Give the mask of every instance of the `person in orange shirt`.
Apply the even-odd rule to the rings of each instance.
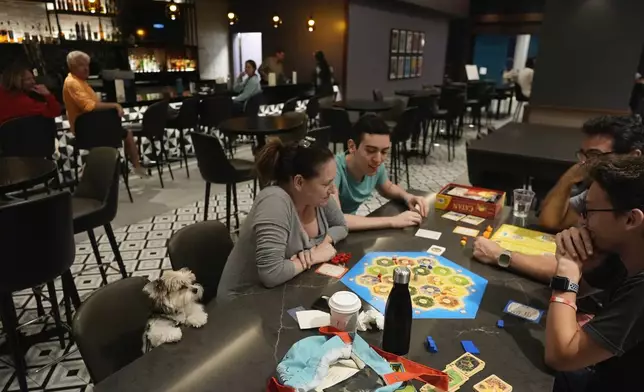
[[[67,64],[70,71],[64,82],[63,91],[63,98],[66,108],[71,131],[75,132],[74,126],[77,118],[84,113],[96,110],[103,110],[116,109],[121,118],[123,115],[123,109],[120,104],[100,102],[91,86],[87,82],[90,71],[90,57],[86,53],[78,51],[71,51],[67,57]],[[139,152],[131,131],[124,130],[124,145],[130,160],[134,167],[134,172],[141,177],[148,177],[146,169],[141,166]]]

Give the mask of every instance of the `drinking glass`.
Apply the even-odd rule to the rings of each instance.
[[[514,199],[513,200],[513,216],[520,218],[527,218],[534,198],[535,194],[532,190],[526,189],[515,189],[513,192]]]

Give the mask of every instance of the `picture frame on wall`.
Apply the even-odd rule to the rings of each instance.
[[[407,55],[409,56],[405,56],[404,61],[404,77],[407,78],[411,77],[411,56]]]
[[[407,35],[407,31],[403,30],[400,30],[399,36],[399,40],[398,53],[404,53],[406,49]]]
[[[409,31],[407,33],[406,49],[405,51],[406,53],[410,53],[412,52],[413,40],[413,32]]]
[[[417,56],[411,56],[410,75],[410,77],[416,77],[417,65]]]
[[[419,56],[417,60],[417,76],[420,77],[422,76],[423,58],[423,56]]]
[[[404,62],[405,57],[403,56],[398,56],[397,76],[397,79],[400,79],[404,78]]]
[[[393,53],[398,53],[399,39],[399,30],[397,29],[393,29],[391,30],[390,45],[390,52]]]
[[[422,31],[419,35],[419,53],[423,53],[424,52],[425,40],[425,33],[423,32]]]
[[[414,32],[413,39],[413,45],[412,50],[413,48],[413,53],[419,53],[420,39],[420,33],[418,32]]]
[[[390,80],[394,80],[398,78],[398,73],[397,69],[398,67],[398,56],[390,56],[390,65],[389,78]]]

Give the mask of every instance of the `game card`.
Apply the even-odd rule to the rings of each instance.
[[[429,253],[435,255],[440,256],[447,250],[445,249],[447,248],[436,245],[432,245],[427,251]]]
[[[479,235],[479,230],[463,227],[461,226],[457,226],[453,231],[453,233],[461,234],[467,236],[475,237]]]
[[[491,375],[480,382],[474,385],[474,390],[478,392],[511,392],[513,389],[511,385],[507,383],[495,375]]]
[[[449,379],[448,392],[454,391],[458,389],[463,384],[468,381],[469,377],[464,374],[459,370],[450,364],[443,370],[447,375],[448,373]]]
[[[485,221],[485,219],[480,217],[469,215],[464,217],[459,221],[462,222],[474,225],[478,225]]]
[[[434,240],[438,240],[441,236],[442,233],[440,232],[429,230],[424,229],[420,229],[416,232],[415,236],[417,236]]]
[[[296,316],[300,329],[308,329],[317,328],[331,325],[330,314],[328,313],[317,310],[304,310],[296,312]]]
[[[297,317],[296,313],[300,311],[304,311],[306,309],[302,306],[300,306],[287,310],[287,313],[296,321],[297,321]]]
[[[335,265],[327,263],[323,263],[316,271],[317,273],[329,276],[335,278],[340,279],[349,269],[340,265]]]
[[[539,323],[544,311],[510,300],[506,306],[503,312],[525,319],[534,323]]]
[[[442,215],[442,219],[443,218],[455,221],[459,221],[463,218],[466,217],[466,214],[451,211]]]
[[[485,368],[485,362],[473,355],[469,353],[465,353],[447,366],[449,367],[453,367],[457,369],[468,378],[472,376]]]

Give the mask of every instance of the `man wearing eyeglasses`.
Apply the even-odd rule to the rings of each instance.
[[[546,330],[545,361],[551,368],[560,371],[555,380],[553,392],[640,391],[644,383],[644,374],[641,370],[641,360],[644,355],[644,222],[644,157],[626,154],[604,157],[590,163],[588,172],[592,182],[587,192],[584,209],[580,211],[580,227],[568,228],[557,235],[556,264],[550,286],[553,290],[548,311]],[[604,254],[611,254],[616,262],[612,269],[604,271],[602,278],[607,299],[591,320],[581,327],[577,320],[577,297],[589,271]]]
[[[644,127],[640,118],[633,116],[604,116],[587,121],[582,128],[584,135],[581,148],[577,153],[579,161],[563,175],[544,201],[539,219],[541,226],[554,230],[562,230],[577,225],[581,214],[585,210],[588,181],[588,163],[604,156],[632,155],[639,156],[644,149]],[[473,244],[473,257],[483,263],[507,268],[545,283],[549,282],[555,271],[556,263],[554,257],[529,255],[507,251],[494,241],[483,237],[478,237]],[[598,263],[601,266],[594,275],[599,278],[599,282],[593,282],[594,288],[601,284],[602,269],[610,270],[612,263]],[[574,187],[583,188],[577,195],[573,195]]]

